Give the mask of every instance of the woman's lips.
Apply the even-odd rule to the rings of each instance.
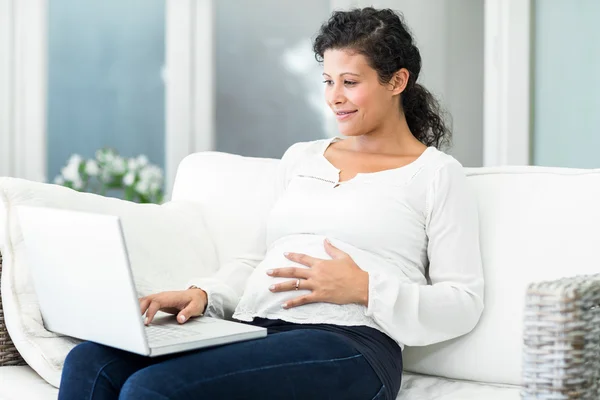
[[[346,120],[352,117],[357,111],[358,110],[353,110],[355,111],[339,111],[335,113],[336,117],[337,120],[340,121]]]

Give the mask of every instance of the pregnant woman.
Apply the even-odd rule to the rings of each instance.
[[[59,399],[395,399],[400,390],[403,346],[427,345],[464,335],[475,327],[483,310],[483,278],[479,246],[477,207],[459,163],[440,149],[451,137],[432,95],[417,82],[421,68],[421,55],[400,16],[391,10],[363,9],[336,12],[323,24],[313,44],[317,60],[323,63],[324,99],[337,119],[340,137],[294,144],[283,154],[275,187],[277,198],[266,222],[267,243],[256,243],[256,251],[220,269],[214,277],[195,280],[186,290],[158,293],[139,300],[148,325],[159,310],[175,313],[180,323],[207,315],[269,328],[265,338],[152,359],[88,342],[75,346],[65,361]]]

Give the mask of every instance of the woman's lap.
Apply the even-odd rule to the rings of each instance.
[[[84,398],[97,399],[117,398],[120,389],[121,399],[186,399],[208,398],[311,399],[372,399],[378,394],[382,386],[379,379],[366,360],[340,335],[320,330],[295,330],[267,335],[264,339],[241,342],[157,359],[151,359],[89,343],[81,344],[70,354],[65,364],[59,399],[82,398],[82,393],[91,393]]]

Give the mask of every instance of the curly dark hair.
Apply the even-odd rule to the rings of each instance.
[[[324,51],[332,49],[349,49],[365,56],[370,66],[375,69],[382,84],[387,84],[398,70],[405,68],[409,71],[409,80],[405,89],[401,95],[401,103],[409,128],[414,136],[425,145],[439,147],[450,144],[451,132],[444,120],[444,115],[437,100],[430,92],[417,82],[421,68],[421,56],[413,38],[403,19],[402,15],[390,9],[377,10],[371,7],[346,11],[335,11],[321,27],[313,44],[316,61],[323,62]]]

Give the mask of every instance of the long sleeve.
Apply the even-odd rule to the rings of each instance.
[[[247,251],[221,267],[211,277],[193,279],[189,281],[188,287],[193,285],[202,289],[207,293],[208,303],[206,308],[205,315],[225,319],[230,319],[242,295],[249,277],[258,264],[261,262],[264,257],[265,247],[259,239],[250,244]]]
[[[430,285],[424,285],[411,282],[398,276],[371,273],[369,277],[369,299],[367,312],[387,334],[398,339],[403,345],[421,346],[451,339],[470,332],[476,325],[483,310],[483,294],[484,290],[482,264],[480,250],[477,206],[474,195],[470,192],[461,165],[457,162],[451,162],[439,167],[427,192],[426,227]]]
[[[266,221],[262,221],[263,225],[253,230],[253,239],[247,242],[244,250],[236,257],[218,269],[216,273],[209,277],[193,279],[189,281],[188,287],[193,285],[202,289],[207,293],[208,301],[205,315],[219,318],[230,319],[244,291],[249,277],[260,262],[264,259],[267,247],[265,236],[265,229]],[[306,143],[296,143],[287,150],[278,164],[273,187],[273,203],[283,194],[291,177],[292,168],[300,157]]]

